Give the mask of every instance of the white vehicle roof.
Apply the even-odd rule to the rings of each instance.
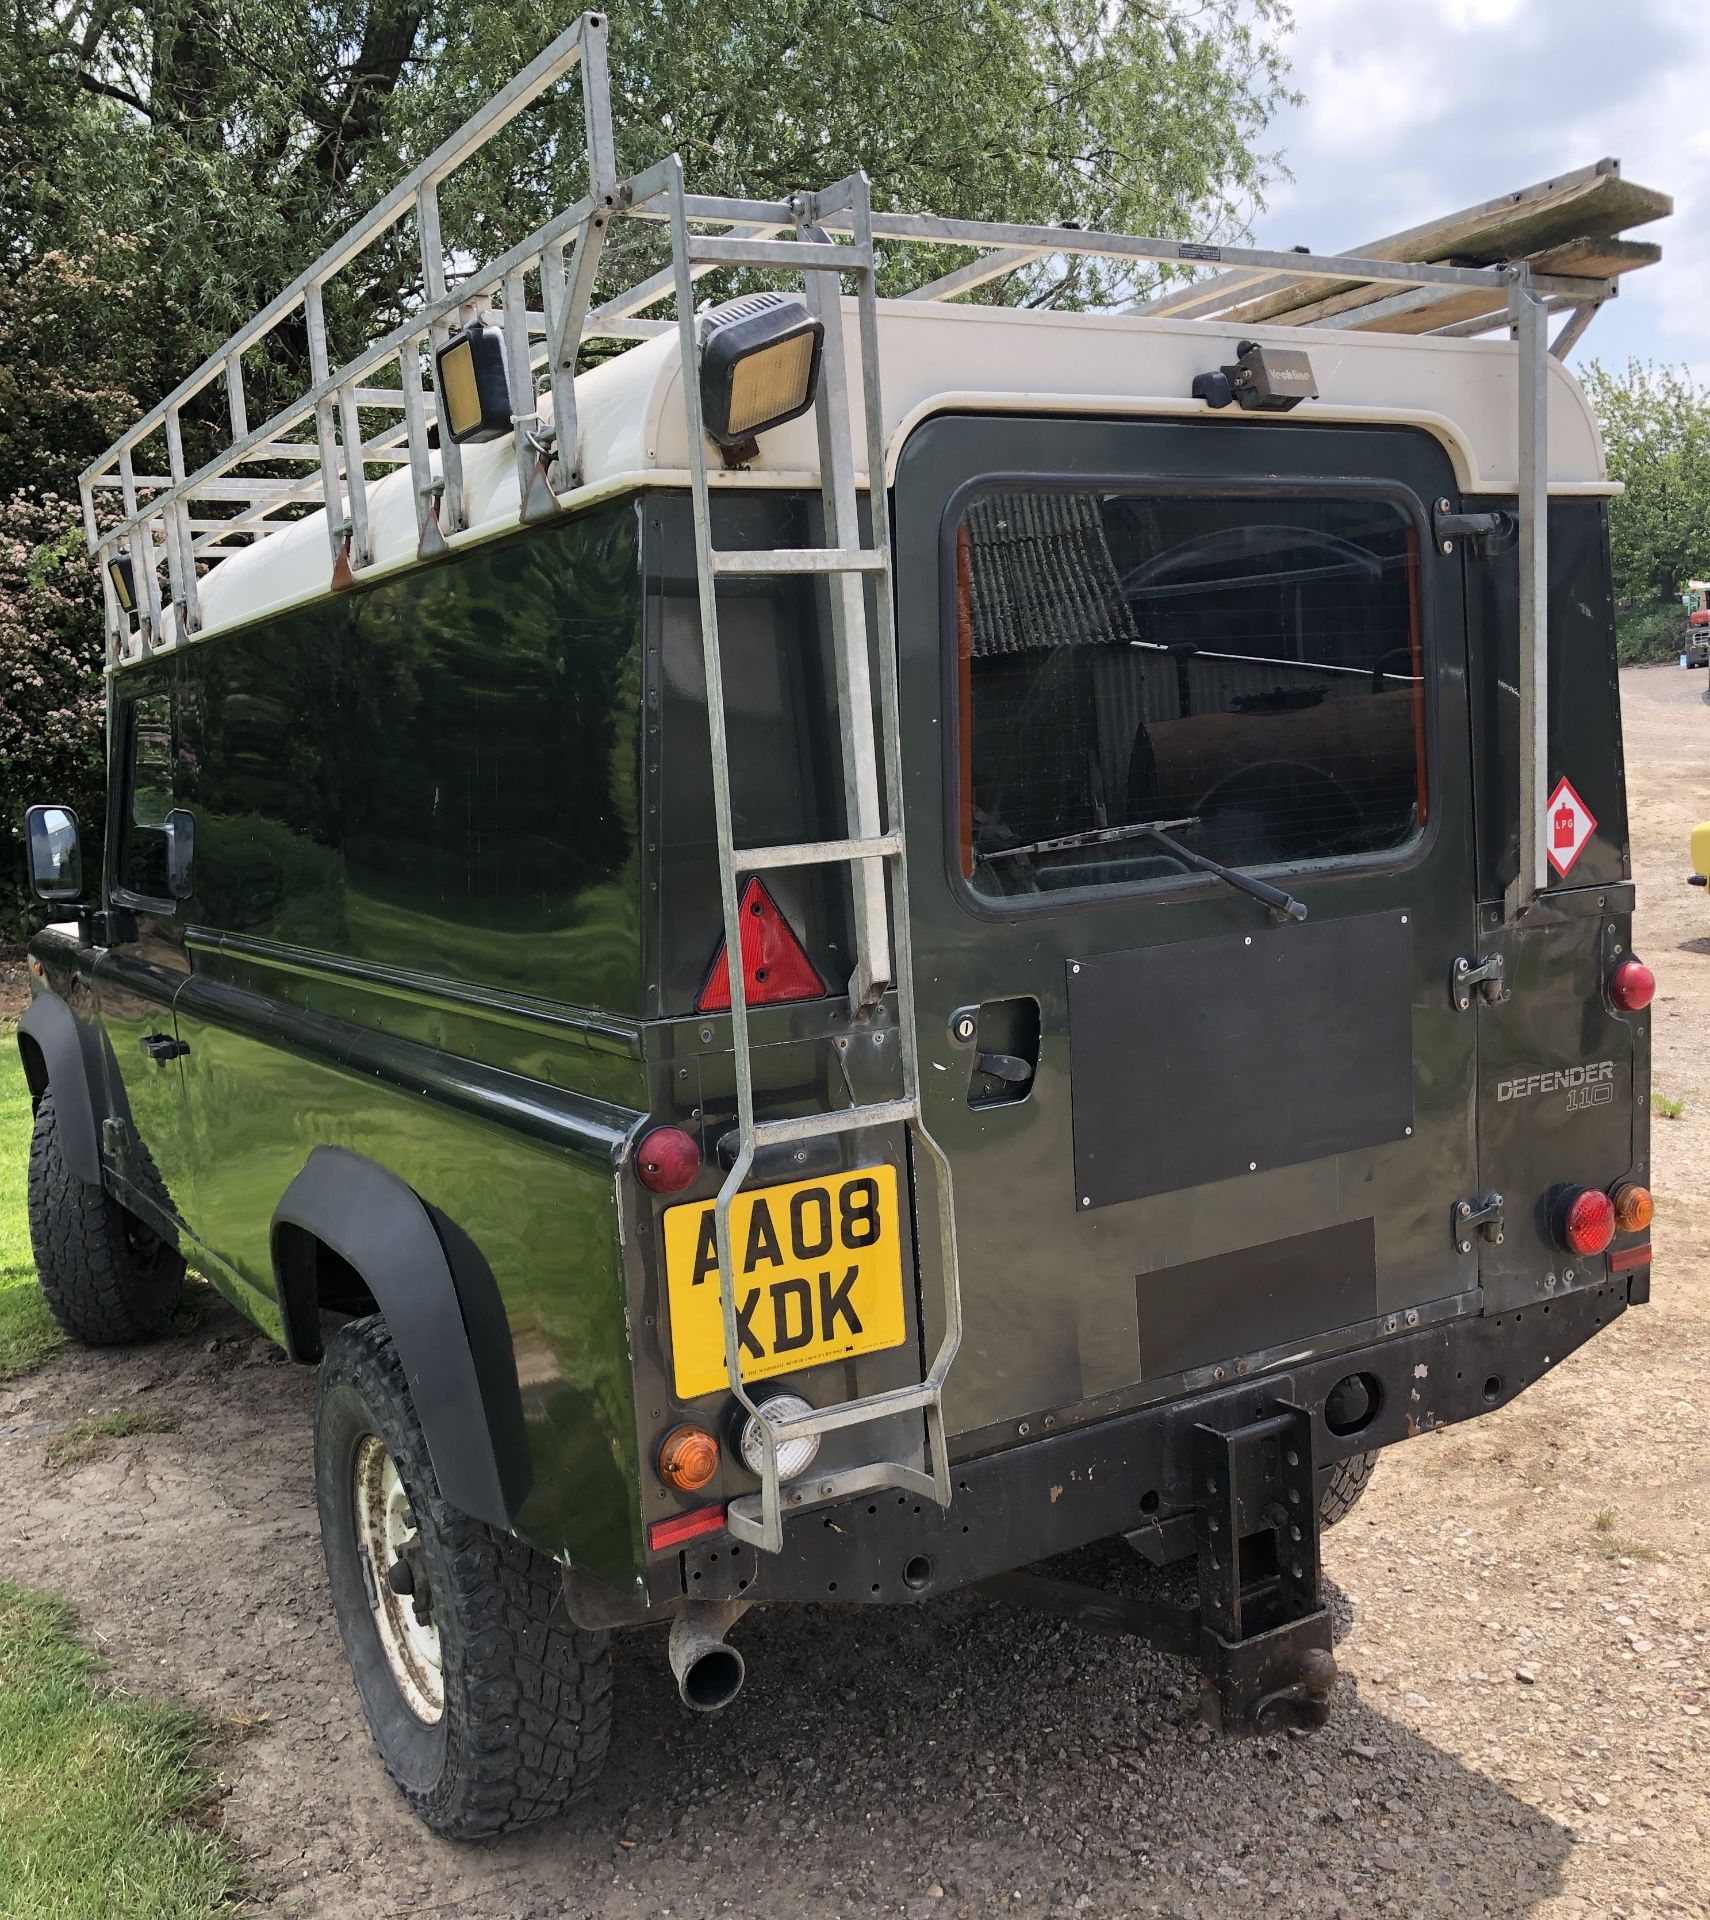
[[[1516,358],[1508,341],[1224,324],[1120,314],[1071,314],[905,300],[880,303],[879,331],[888,485],[906,437],[925,419],[942,412],[1222,418],[1285,433],[1314,422],[1418,426],[1445,446],[1463,494],[1513,495],[1518,485]],[[558,498],[569,511],[628,490],[690,485],[679,334],[674,328],[579,376],[576,383],[582,486]],[[201,638],[330,593],[332,568],[324,511],[317,511],[212,569],[201,583]],[[1189,394],[1194,376],[1234,361],[1237,340],[1253,339],[1309,352],[1320,396],[1283,415],[1229,411],[1217,416]],[[1559,361],[1548,362],[1548,463],[1552,494],[1612,494],[1596,422],[1579,384]],[[520,509],[516,454],[507,438],[462,449],[467,528],[449,536],[452,549],[518,530]],[[418,529],[410,472],[401,468],[368,487],[371,560],[364,581],[417,562]],[[715,487],[818,487],[817,438],[812,414],[760,436],[758,458],[743,470],[711,475]],[[859,346],[852,300],[843,309],[852,391],[858,393]]]

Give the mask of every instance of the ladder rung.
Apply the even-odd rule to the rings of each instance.
[[[885,567],[884,555],[870,548],[808,548],[714,552],[712,557],[715,575],[768,576],[793,574],[848,573],[882,573]]]
[[[845,863],[862,859],[896,857],[901,851],[901,837],[895,833],[871,837],[796,844],[735,851],[732,864],[740,871]]]
[[[871,250],[868,246],[851,244],[749,240],[691,234],[688,239],[687,256],[692,264],[739,264],[773,266],[795,270],[843,272],[862,271],[871,268]]]
[[[939,1397],[938,1389],[922,1383],[856,1400],[834,1404],[776,1423],[774,1430],[781,1444],[792,1439],[820,1435],[851,1426],[866,1424],[933,1404]]]
[[[916,1101],[906,1100],[863,1104],[833,1112],[756,1123],[752,1131],[756,1146],[791,1142],[914,1120],[919,1116]]]

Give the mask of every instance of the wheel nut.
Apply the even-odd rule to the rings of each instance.
[[[392,1562],[386,1575],[388,1585],[393,1593],[402,1596],[413,1595],[415,1588],[414,1576],[410,1567],[406,1561],[400,1558]]]

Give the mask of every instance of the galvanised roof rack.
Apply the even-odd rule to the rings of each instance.
[[[410,465],[424,558],[464,524],[460,450],[438,427],[431,352],[467,318],[496,309],[505,330],[524,518],[550,510],[551,495],[577,483],[574,366],[584,341],[644,339],[675,324],[644,314],[675,291],[674,265],[595,307],[591,296],[613,219],[669,221],[679,196],[696,238],[691,280],[726,264],[792,271],[807,265],[792,203],[685,194],[675,158],[629,179],[618,178],[611,123],[604,15],[586,13],[165,399],[94,461],[80,477],[86,532],[97,561],[128,560],[128,589],[101,566],[114,664],[199,631],[198,578],[223,559],[289,527],[306,507],[325,507],[331,584],[346,585],[368,564],[368,468]],[[1611,273],[1546,273],[1524,263],[1492,265],[1361,256],[1322,256],[1072,229],[873,212],[871,234],[882,245],[966,246],[980,257],[911,291],[908,299],[949,301],[1040,259],[1068,256],[1225,268],[1223,273],[1138,310],[1199,313],[1232,281],[1260,291],[1278,280],[1354,290],[1415,312],[1440,302],[1501,319],[1529,298],[1593,309],[1615,291]],[[575,70],[581,75],[590,190],[502,256],[451,278],[440,237],[439,192],[449,177],[533,102]],[[373,244],[407,217],[415,220],[424,297],[407,319],[336,370],[329,364],[324,291]],[[302,310],[310,360],[309,388],[260,427],[249,426],[242,360]],[[185,467],[184,412],[215,384],[223,385],[229,431],[221,448],[193,473]],[[141,450],[164,441],[166,472],[138,471]],[[829,241],[848,243],[853,230],[847,213],[822,223]],[[1325,313],[1315,324],[1372,324],[1367,311]],[[378,410],[402,417],[364,438],[361,416]],[[254,471],[284,465],[303,469],[287,478]],[[116,491],[119,518],[97,509]],[[551,395],[550,423],[539,407],[542,384]]]

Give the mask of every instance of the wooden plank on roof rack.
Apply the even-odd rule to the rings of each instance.
[[[1611,277],[1656,261],[1661,251],[1650,244],[1618,240],[1623,230],[1668,216],[1674,206],[1669,196],[1623,179],[1617,160],[1605,160],[1349,250],[1352,257],[1488,266],[1526,259],[1540,270]],[[1305,324],[1385,299],[1387,288],[1353,281],[1343,284],[1288,275],[1231,271],[1174,290],[1136,309],[1147,315],[1172,314],[1238,324]],[[1479,310],[1479,296],[1445,288],[1442,303],[1423,303],[1374,325],[1390,331],[1425,332],[1449,320],[1474,317]]]
[[[1270,323],[1300,326],[1331,325],[1414,335],[1434,331],[1449,323],[1504,311],[1506,299],[1481,289],[1419,289],[1423,298],[1410,308],[1402,308],[1385,287],[1366,283],[1307,303],[1272,319]],[[1530,265],[1540,273],[1609,279],[1661,260],[1661,248],[1652,243],[1612,239],[1585,239],[1530,257]],[[1232,323],[1256,323],[1260,316],[1243,306],[1221,312],[1218,319]]]

